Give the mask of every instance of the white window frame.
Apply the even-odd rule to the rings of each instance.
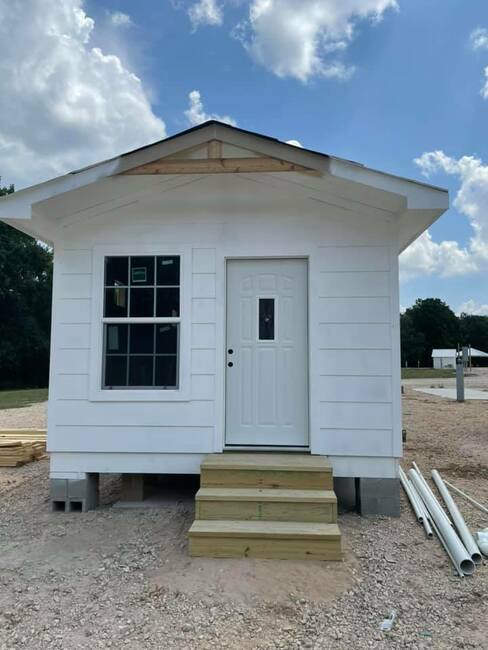
[[[190,401],[190,380],[191,348],[190,343],[191,321],[191,249],[185,246],[169,246],[165,244],[155,245],[94,246],[93,253],[92,295],[89,396],[91,401],[136,402],[181,401]],[[179,323],[178,372],[179,384],[177,389],[161,389],[157,387],[137,388],[103,388],[104,347],[104,328],[107,323],[125,323],[129,324],[148,323]],[[180,256],[180,317],[104,317],[105,258],[112,256]]]

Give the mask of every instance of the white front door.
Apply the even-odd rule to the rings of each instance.
[[[229,260],[227,266],[227,337],[226,360],[226,444],[244,446],[308,446],[308,331],[307,261],[303,259],[254,259],[250,260]]]

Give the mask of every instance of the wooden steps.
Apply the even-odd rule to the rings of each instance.
[[[196,556],[219,557],[246,557],[278,559],[342,560],[340,539],[340,532],[337,524],[290,522],[246,521],[212,521],[196,520],[192,526],[190,536],[190,554]]]
[[[333,489],[332,468],[325,457],[316,457],[300,454],[233,454],[216,454],[205,458],[201,465],[201,485],[207,487],[233,487],[254,488],[258,487],[274,489]]]
[[[248,488],[201,488],[196,497],[196,519],[247,520],[290,521],[300,521],[334,523],[337,519],[337,501],[334,492],[323,490],[303,490]]]
[[[301,454],[260,454],[224,453],[206,457],[201,464],[201,487],[196,496],[196,519],[189,532],[189,555],[215,557],[254,557],[258,558],[342,560],[341,537],[337,523],[337,500],[332,488],[332,469],[326,458]]]

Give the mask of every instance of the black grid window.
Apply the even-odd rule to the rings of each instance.
[[[177,389],[179,385],[178,371],[180,323],[180,256],[141,256],[113,256],[105,258],[104,295],[104,326],[103,385],[104,389],[139,388]]]

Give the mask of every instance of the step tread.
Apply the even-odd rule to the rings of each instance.
[[[289,538],[293,539],[340,540],[341,534],[338,524],[298,522],[264,521],[218,520],[195,520],[190,529],[189,537],[251,537],[273,539],[282,539]]]
[[[196,501],[253,501],[307,503],[337,503],[336,494],[330,490],[305,490],[265,488],[213,488],[201,487],[196,495]]]
[[[201,464],[201,469],[221,469],[271,471],[328,472],[332,472],[332,468],[328,459],[322,456],[313,456],[305,454],[296,454],[292,453],[288,454],[244,453],[224,453],[205,456]]]

